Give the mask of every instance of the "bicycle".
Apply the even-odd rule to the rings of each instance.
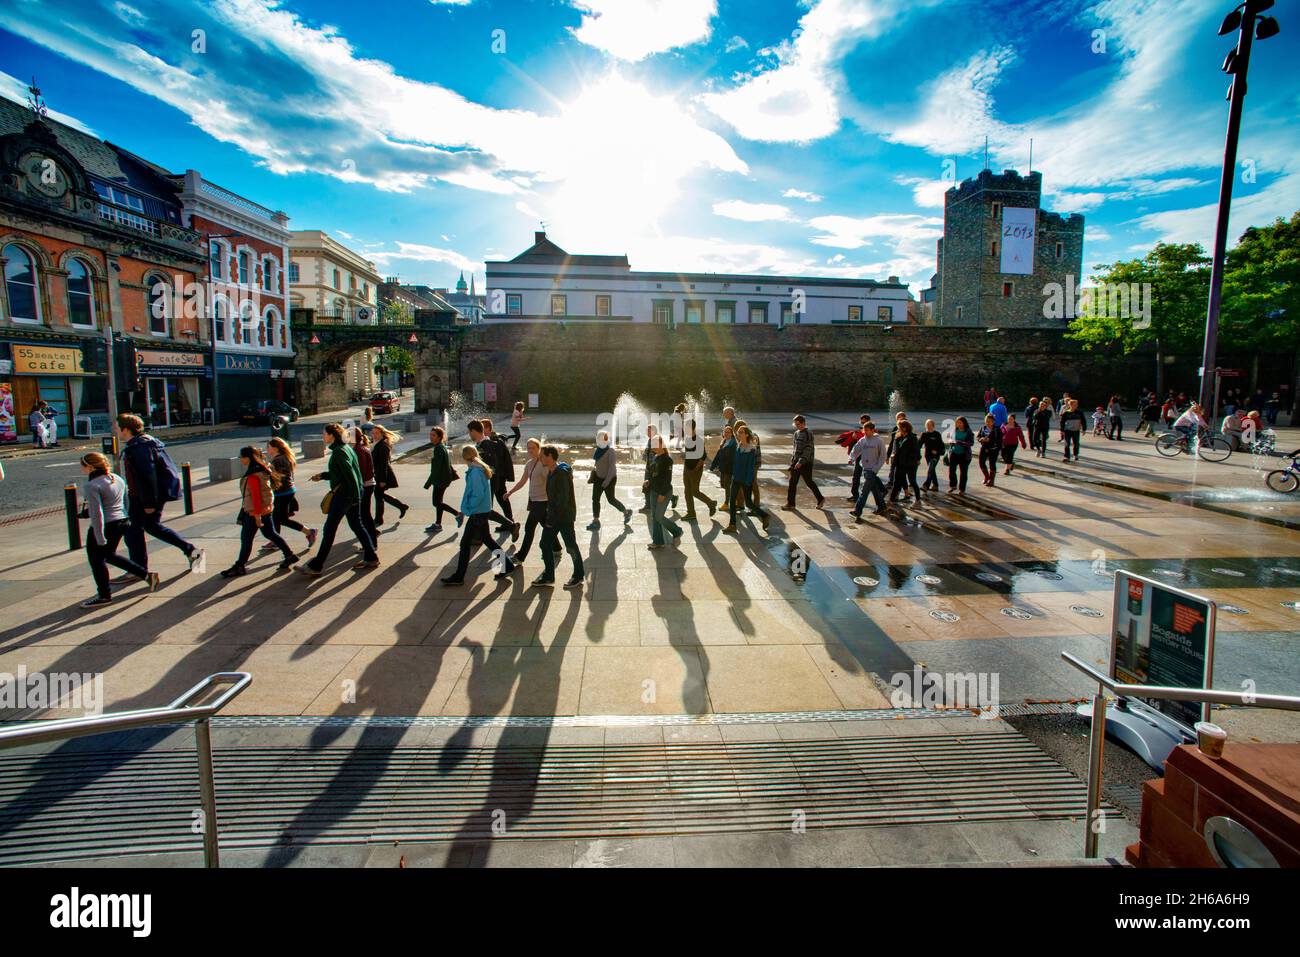
[[[1271,490],[1282,493],[1293,493],[1300,487],[1300,450],[1294,453],[1290,453],[1292,459],[1286,468],[1270,471],[1266,477],[1266,484]]]
[[[1227,460],[1232,453],[1232,445],[1224,436],[1206,429],[1199,429],[1196,439],[1196,454],[1205,461],[1219,463]],[[1192,454],[1188,435],[1181,432],[1172,431],[1161,434],[1156,440],[1156,451],[1163,456],[1172,457],[1182,454]]]

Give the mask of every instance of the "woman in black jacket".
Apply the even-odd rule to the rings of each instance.
[[[893,457],[896,480],[890,491],[890,503],[897,501],[900,492],[910,485],[914,503],[920,503],[920,489],[917,482],[917,473],[921,456],[921,446],[910,422],[905,419],[899,422],[893,445]]]
[[[1032,417],[1027,420],[1031,434],[1031,447],[1037,451],[1038,457],[1045,457],[1053,412],[1052,404],[1049,398],[1043,397]]]
[[[391,460],[395,441],[399,436],[376,422],[372,431],[373,442],[371,450],[375,479],[374,520],[377,527],[384,522],[385,503],[400,509],[400,518],[404,518],[409,506],[387,493],[389,489],[397,487],[398,483],[396,476],[391,466]]]
[[[938,465],[942,459],[945,451],[945,444],[941,435],[936,429],[934,420],[928,418],[925,423],[925,430],[919,437],[919,441],[927,467],[927,477],[922,486],[923,490],[939,491],[939,486],[936,473]]]

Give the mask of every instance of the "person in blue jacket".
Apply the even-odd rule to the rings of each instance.
[[[465,445],[460,452],[466,466],[464,478],[465,485],[460,506],[461,515],[457,517],[458,526],[463,524],[457,567],[452,575],[440,579],[443,584],[449,586],[463,585],[469,562],[479,543],[487,547],[497,568],[494,580],[504,579],[514,571],[514,564],[506,553],[497,547],[490,534],[488,520],[494,502],[491,484],[493,472],[491,467],[481,460],[478,449],[473,445]]]

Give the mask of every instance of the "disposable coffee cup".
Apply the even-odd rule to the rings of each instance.
[[[1194,726],[1197,736],[1198,749],[1205,755],[1214,759],[1221,758],[1227,738],[1227,733],[1220,727],[1214,724],[1206,722],[1197,722]]]

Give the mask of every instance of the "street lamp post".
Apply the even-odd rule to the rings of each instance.
[[[1218,31],[1220,37],[1238,29],[1237,46],[1228,54],[1221,69],[1233,77],[1228,96],[1230,106],[1220,190],[1208,304],[1199,398],[1201,406],[1212,416],[1217,412],[1211,405],[1216,375],[1217,341],[1222,285],[1226,261],[1226,250],[1233,182],[1235,176],[1237,148],[1244,100],[1247,90],[1247,77],[1252,40],[1272,37],[1280,31],[1277,22],[1273,17],[1259,17],[1261,13],[1274,5],[1274,0],[1246,0],[1228,14]]]

